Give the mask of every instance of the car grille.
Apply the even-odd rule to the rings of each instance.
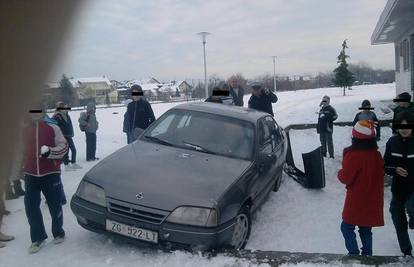
[[[117,200],[109,198],[108,201],[108,206],[109,212],[120,216],[125,217],[136,220],[150,223],[155,224],[159,224],[168,216],[169,212],[164,210],[155,209],[130,203]]]

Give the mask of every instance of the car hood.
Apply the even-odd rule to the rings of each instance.
[[[179,206],[186,205],[206,207],[213,207],[219,198],[226,190],[252,163],[251,161],[236,159],[173,147],[162,145],[155,143],[138,140],[114,153],[99,163],[85,175],[87,180],[104,188],[106,196],[127,202],[170,211]],[[135,195],[142,192],[143,198],[139,201]]]

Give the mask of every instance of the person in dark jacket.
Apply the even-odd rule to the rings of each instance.
[[[320,136],[320,140],[322,147],[322,153],[325,158],[327,154],[327,148],[331,159],[335,157],[334,156],[333,137],[332,139],[333,131],[333,123],[337,118],[338,116],[335,109],[330,105],[330,100],[329,96],[324,96],[320,104],[321,108],[319,112],[318,119],[317,128],[317,132]]]
[[[61,160],[67,151],[68,145],[60,129],[57,125],[48,123],[44,121],[45,111],[43,109],[30,111],[30,115],[32,122],[25,131],[26,135],[24,148],[25,148],[24,172],[25,176],[25,194],[24,201],[26,213],[30,227],[30,234],[32,243],[29,249],[29,253],[37,253],[45,243],[47,236],[44,225],[40,207],[41,193],[45,196],[52,219],[52,231],[55,244],[63,242],[65,237],[65,233],[63,229],[63,215],[60,186],[60,168]]]
[[[96,108],[94,103],[87,103],[87,112],[82,112],[78,121],[81,129],[85,132],[86,140],[86,161],[92,161],[100,159],[96,157],[96,151],[97,137],[96,133],[99,127],[99,124],[96,118]]]
[[[229,105],[234,105],[234,100],[232,96],[230,94],[230,89],[228,85],[227,84],[223,84],[222,87],[217,87],[219,86],[214,87],[212,91],[212,95],[205,100],[205,102],[217,103]]]
[[[408,227],[414,230],[414,140],[413,136],[414,126],[414,115],[408,111],[403,111],[396,118],[393,125],[398,134],[391,137],[387,142],[384,156],[385,164],[385,172],[393,177],[391,188],[392,198],[390,205],[390,211],[395,229],[396,229],[397,237],[401,252],[405,255],[412,255],[412,246],[409,238]],[[406,213],[408,214],[408,223]]]
[[[55,119],[65,138],[70,148],[64,157],[63,162],[65,166],[65,170],[69,171],[83,168],[76,163],[76,148],[73,140],[74,134],[73,126],[71,118],[68,113],[69,107],[65,105],[63,101],[59,101],[56,105],[56,110],[54,116],[53,114],[53,119]],[[71,160],[69,160],[69,151],[70,149],[71,155]],[[68,164],[71,163],[71,165]]]
[[[362,110],[361,112],[357,113],[353,121],[352,125],[355,126],[358,121],[366,120],[375,122],[376,137],[377,141],[379,141],[381,136],[380,132],[380,128],[379,121],[375,113],[372,110],[375,109],[371,107],[371,104],[369,100],[363,100],[360,108],[358,109]]]
[[[236,77],[231,77],[229,81],[230,87],[230,95],[231,95],[233,99],[234,105],[239,106],[243,106],[244,103],[243,99],[244,95],[244,91],[243,87],[240,86],[238,79],[234,78]]]
[[[342,183],[346,185],[346,197],[342,214],[341,231],[345,240],[345,245],[350,255],[359,255],[360,251],[357,242],[354,230],[358,225],[360,238],[362,242],[361,255],[372,255],[372,227],[384,226],[383,208],[384,186],[384,162],[378,148],[376,140],[375,126],[372,121],[362,120],[356,123],[352,131],[352,145],[344,149],[342,167],[338,174],[338,178]]]
[[[131,93],[133,101],[128,104],[126,113],[124,115],[123,131],[127,133],[127,143],[129,144],[136,140],[138,136],[135,132],[137,128],[146,129],[151,123],[155,121],[155,117],[152,109],[150,103],[143,99],[143,91],[140,85],[135,84],[131,88]]]
[[[251,85],[253,90],[250,98],[248,102],[248,107],[252,109],[254,109],[268,113],[273,116],[274,116],[272,105],[272,103],[276,103],[278,101],[278,97],[272,92],[268,89],[264,89],[260,83],[254,83]]]
[[[414,114],[414,103],[411,103],[411,96],[408,92],[404,92],[400,94],[399,94],[395,100],[393,101],[396,102],[398,104],[396,108],[394,109],[393,120],[392,122],[394,123],[398,114],[404,111],[408,111]],[[396,134],[397,134],[397,130],[395,129],[393,129],[393,133]]]

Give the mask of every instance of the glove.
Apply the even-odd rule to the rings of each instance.
[[[267,88],[263,90],[266,95],[269,95],[270,94],[270,90]]]
[[[46,158],[50,155],[50,151],[51,152],[49,147],[45,145],[42,145],[41,148],[41,157]]]

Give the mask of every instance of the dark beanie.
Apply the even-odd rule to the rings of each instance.
[[[141,86],[137,84],[135,84],[131,86],[131,91],[138,91],[142,92],[143,91]]]
[[[411,96],[408,92],[404,92],[398,95],[398,99],[411,101]]]
[[[363,100],[361,104],[361,107],[364,108],[370,108],[371,106],[371,104],[369,100]]]

